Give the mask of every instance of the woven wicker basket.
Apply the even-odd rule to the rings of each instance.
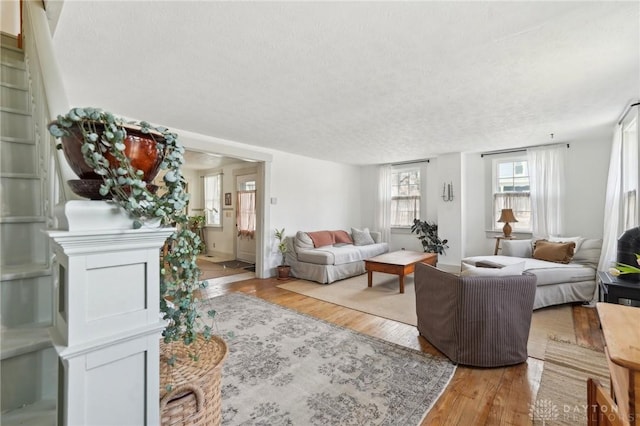
[[[203,336],[199,336],[196,342],[188,346],[179,341],[168,343],[160,342],[160,409],[162,425],[221,425],[221,391],[220,380],[222,365],[228,353],[226,342],[214,335],[210,340],[206,340]],[[174,355],[178,358],[174,366],[169,366],[167,360]],[[189,357],[189,353],[198,354],[198,358],[195,362]],[[169,383],[173,389],[168,393],[166,389]]]

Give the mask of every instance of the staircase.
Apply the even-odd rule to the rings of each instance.
[[[17,47],[16,38],[2,33],[1,37],[0,110],[0,310],[0,371],[2,382],[0,393],[1,403],[0,424],[56,425],[57,374],[58,364],[57,355],[51,344],[48,329],[52,324],[53,312],[53,281],[48,238],[43,232],[50,224],[52,198],[51,181],[51,143],[43,123],[42,100],[37,99],[38,76],[29,76],[26,54]]]

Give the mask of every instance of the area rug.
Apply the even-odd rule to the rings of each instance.
[[[603,385],[605,389],[609,388],[609,376],[606,358],[604,353],[566,342],[549,339],[545,359],[541,381],[535,404],[530,407],[530,415],[534,425],[568,425],[587,424],[587,377],[595,378]]]
[[[430,355],[356,332],[247,295],[233,293],[206,300],[217,312],[215,324],[217,332],[226,337],[229,348],[229,355],[223,367],[222,378],[223,424],[316,425],[338,424],[369,425],[418,425],[442,393],[454,374],[456,367],[446,358]]]
[[[239,274],[246,273],[247,270],[239,268],[234,268],[226,267],[218,263],[213,262],[198,258],[196,262],[201,272],[200,279],[205,280]]]
[[[231,261],[227,261],[217,262],[217,264],[221,266],[226,268],[241,269],[250,268],[255,266],[254,264],[238,260],[229,260]]]
[[[373,287],[367,287],[367,275],[365,274],[325,285],[302,280],[292,281],[278,285],[278,287],[314,298],[411,325],[417,325],[415,294],[413,275],[405,276],[405,293],[399,294],[398,276],[388,274],[373,273]],[[528,347],[529,356],[539,359],[544,359],[547,341],[548,337],[575,342],[575,336],[572,312],[570,305],[563,305],[536,310],[533,314]]]

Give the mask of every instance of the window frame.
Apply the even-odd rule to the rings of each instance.
[[[203,194],[205,223],[204,227],[217,228],[222,228],[222,223],[223,193],[222,188],[223,172],[216,172],[214,173],[209,173],[203,176]],[[217,178],[218,191],[217,198],[214,194],[211,198],[208,198],[208,180],[215,177]],[[208,207],[208,202],[210,199],[213,203],[213,208],[217,210],[215,214],[217,217],[217,222],[211,222]]]
[[[389,183],[389,192],[391,195],[394,184],[394,176],[399,173],[416,172],[418,180],[417,216],[415,218],[420,219],[422,211],[424,208],[423,204],[424,196],[423,198],[424,186],[423,169],[418,165],[408,165],[404,166],[393,166],[390,173]],[[411,219],[411,223],[404,225],[396,225],[392,223],[390,225],[391,230],[403,230],[410,229],[413,224],[413,219]],[[390,195],[389,204],[389,208],[390,222],[393,216],[392,212],[394,199],[400,198],[398,196]]]
[[[621,201],[620,220],[624,229],[629,229],[638,226],[639,222],[638,207],[638,178],[640,173],[638,165],[640,152],[638,132],[638,115],[630,115],[630,117],[625,119],[622,124],[622,130],[623,134],[621,144],[621,160],[622,176],[620,184],[620,197]]]
[[[499,216],[495,210],[496,194],[529,194],[530,201],[530,191],[531,184],[528,160],[526,152],[521,154],[511,154],[492,159],[491,164],[491,176],[490,191],[491,197],[488,210],[489,216],[488,220],[490,232],[498,232],[502,233],[502,227],[505,225],[496,221]],[[527,163],[527,179],[529,191],[499,191],[500,187],[499,176],[499,165],[506,163],[516,163],[523,162]],[[512,224],[513,229],[513,233],[530,234],[532,231],[530,219],[529,222],[529,228],[518,227],[518,223]],[[515,172],[511,178],[515,180],[516,177]],[[531,214],[531,207],[529,207],[529,218]],[[514,211],[516,218],[518,218],[518,213]]]

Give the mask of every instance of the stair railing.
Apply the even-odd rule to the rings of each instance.
[[[56,118],[58,114],[67,113],[70,107],[59,66],[55,57],[53,43],[45,10],[41,1],[28,0],[23,2],[24,8],[24,20],[21,26],[21,35],[31,81],[32,94],[36,108],[34,116],[36,137],[39,137],[42,143],[43,151],[47,151],[48,157],[39,159],[43,168],[50,166],[57,172],[47,174],[54,179],[46,181],[49,207],[47,216],[53,221],[53,204],[79,198],[70,189],[66,182],[77,177],[69,166],[61,150],[50,149],[55,145],[52,137],[47,130],[48,123]]]

